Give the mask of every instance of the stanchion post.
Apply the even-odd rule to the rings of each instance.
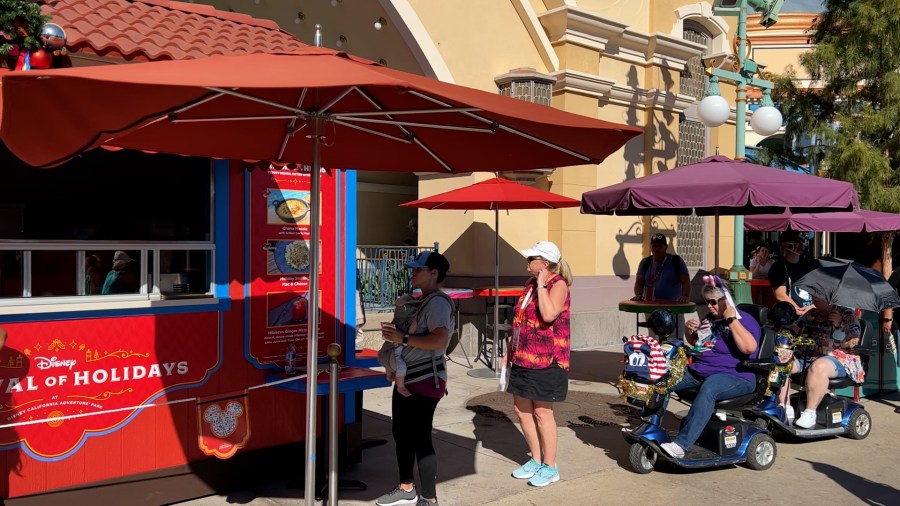
[[[341,346],[336,343],[332,343],[327,346],[327,353],[331,358],[330,367],[329,390],[329,433],[328,437],[329,445],[328,455],[329,465],[328,488],[328,502],[329,506],[337,506],[338,500],[338,385],[339,365],[337,359],[341,352]]]

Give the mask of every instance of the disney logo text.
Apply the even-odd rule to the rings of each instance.
[[[50,358],[42,357],[35,357],[36,363],[36,367],[41,370],[60,367],[65,367],[71,370],[77,362],[75,359],[59,360],[55,356]]]

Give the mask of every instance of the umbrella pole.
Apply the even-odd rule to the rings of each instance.
[[[499,370],[498,353],[499,325],[499,242],[499,205],[495,207],[495,278],[494,309],[493,332],[493,341],[492,368],[496,376]]]
[[[713,271],[717,276],[717,271],[719,264],[719,215],[717,209],[714,217],[715,229],[715,235],[714,239],[715,243],[714,247],[715,253]]]
[[[320,189],[320,152],[319,137],[321,130],[321,119],[316,117],[311,118],[313,151],[312,155],[310,205],[310,249],[311,253],[310,263],[309,290],[308,333],[306,397],[306,426],[305,447],[306,451],[304,493],[306,506],[314,506],[316,493],[316,456],[317,398],[316,391],[318,371],[317,364],[317,348],[319,309],[319,281],[320,207],[319,203]]]

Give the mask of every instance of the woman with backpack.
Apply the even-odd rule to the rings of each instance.
[[[530,485],[541,487],[560,480],[556,458],[557,444],[557,428],[552,403],[565,401],[567,393],[570,352],[570,294],[569,287],[572,283],[572,275],[568,265],[561,257],[558,247],[550,241],[541,241],[520,253],[527,258],[527,270],[531,275],[515,308],[512,337],[508,348],[507,361],[510,369],[507,391],[513,394],[515,411],[519,418],[524,436],[532,458],[511,474],[514,478],[527,479]]]
[[[437,459],[432,439],[433,419],[437,404],[446,393],[447,374],[444,356],[455,327],[453,301],[439,288],[450,268],[449,261],[440,253],[425,251],[406,265],[412,269],[411,287],[423,291],[415,313],[406,317],[415,323],[397,324],[398,328],[382,327],[382,339],[404,347],[402,354],[406,365],[405,387],[410,395],[401,394],[395,386],[392,398],[392,425],[399,476],[399,485],[393,490],[377,499],[376,504],[382,506],[414,504],[424,506],[437,504],[436,489]],[[421,480],[421,494],[417,493],[414,483],[414,466],[417,461]],[[416,329],[408,332],[402,328]]]

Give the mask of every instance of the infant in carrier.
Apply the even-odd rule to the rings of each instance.
[[[397,343],[385,342],[378,354],[379,363],[384,366],[387,372],[392,374],[398,393],[408,398],[411,394],[405,385],[405,377],[407,373],[407,365],[402,356],[403,351],[405,347]],[[405,334],[414,334],[418,325],[415,317],[422,300],[414,298],[414,295],[406,294],[397,298],[395,302],[395,310],[391,325]]]

